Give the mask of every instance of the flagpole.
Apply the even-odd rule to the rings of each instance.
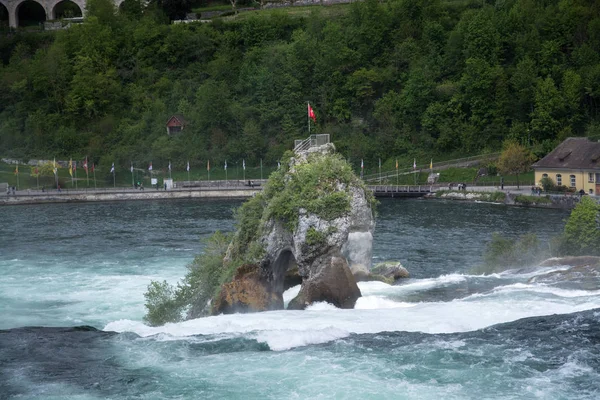
[[[209,182],[210,180],[210,162],[211,161],[207,160],[207,169],[208,175],[207,173],[208,179]]]
[[[415,157],[413,164],[413,170],[414,182],[415,186],[417,184],[416,169],[416,159]]]
[[[186,167],[187,171],[188,181],[189,182],[190,182],[190,175],[189,160],[187,163],[187,169]],[[191,183],[189,183],[187,183],[189,184]]]
[[[58,176],[57,171],[55,158],[54,157],[53,164],[53,171],[55,176],[55,180],[57,191],[58,189]]]
[[[17,166],[16,171],[17,171],[16,175],[17,181],[17,190],[19,190],[19,176],[18,163],[17,161]]]
[[[76,160],[74,165],[75,167],[74,173],[75,171],[75,185],[76,189],[78,188],[77,179],[77,163]]]
[[[263,178],[263,168],[262,157],[260,160],[260,161],[261,178],[260,178],[262,182]]]
[[[379,181],[380,185],[382,181],[381,172],[381,160],[379,157]]]
[[[95,166],[93,163],[93,169],[92,167],[93,172],[94,186],[96,191],[97,189],[96,179],[95,170]]]
[[[309,114],[308,110],[310,106],[310,104],[308,100],[307,103],[307,112],[308,128],[308,132],[310,136],[310,112]]]
[[[228,186],[228,177],[227,173],[228,175],[227,168],[227,162],[225,159],[224,171],[225,169],[226,182],[226,186]]]
[[[243,181],[245,181],[245,159],[243,159],[243,166],[242,164],[243,168]]]
[[[398,168],[398,161],[396,158],[396,164],[397,180],[397,187],[399,184],[399,175],[398,171],[399,173]]]
[[[130,167],[132,178],[132,188],[135,188],[134,175],[134,171],[133,164],[131,161],[131,169]]]
[[[89,174],[88,159],[86,155],[85,168],[86,174],[87,186],[89,189]]]

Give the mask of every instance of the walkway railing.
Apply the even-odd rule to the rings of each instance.
[[[438,171],[454,167],[467,167],[485,160],[493,160],[498,158],[500,154],[499,152],[496,153],[492,153],[456,159],[433,163],[433,171]],[[430,172],[429,164],[419,165],[415,168],[406,168],[381,171],[381,172],[363,175],[363,180],[366,182],[377,182],[381,179],[396,177],[398,175],[407,175],[422,172]]]
[[[330,142],[330,134],[315,134],[317,135],[312,135],[308,138],[303,140],[295,140],[294,150],[295,152],[308,150],[309,148],[319,146],[326,144]]]

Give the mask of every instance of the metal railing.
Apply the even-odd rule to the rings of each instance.
[[[490,160],[490,161],[498,158],[500,154],[499,152],[495,153],[492,153],[456,159],[433,163],[433,171],[438,171],[453,167],[465,167],[483,161]],[[366,182],[374,182],[380,179],[395,177],[398,175],[406,175],[414,173],[430,171],[429,164],[415,166],[417,168],[406,168],[389,170],[363,175],[363,180]]]
[[[319,146],[326,144],[330,142],[330,134],[317,134],[315,135],[310,135],[309,138],[302,140],[295,140],[294,145],[294,150],[295,152],[308,150],[309,148]]]

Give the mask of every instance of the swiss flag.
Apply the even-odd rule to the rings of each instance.
[[[308,102],[308,114],[309,118],[311,118],[315,123],[316,121],[316,117],[314,112],[312,108]]]

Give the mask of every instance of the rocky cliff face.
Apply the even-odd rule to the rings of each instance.
[[[253,239],[246,245],[261,249],[254,261],[260,272],[252,273],[252,284],[248,284],[248,275],[238,273],[231,283],[222,286],[219,300],[213,306],[213,313],[231,312],[235,310],[255,311],[282,308],[282,294],[294,277],[288,272],[297,269],[296,279],[302,281],[300,293],[290,304],[288,308],[301,309],[316,301],[325,301],[342,308],[352,308],[361,294],[354,275],[369,273],[374,225],[373,196],[351,170],[350,166],[336,153],[332,143],[295,154],[290,159],[284,171],[273,174],[260,198],[254,200],[262,205],[262,214]],[[241,247],[240,238],[253,235],[237,233],[232,247]],[[251,287],[261,288],[255,295],[248,296]],[[254,298],[251,304],[244,305],[244,299]],[[225,260],[235,258],[231,250]]]

